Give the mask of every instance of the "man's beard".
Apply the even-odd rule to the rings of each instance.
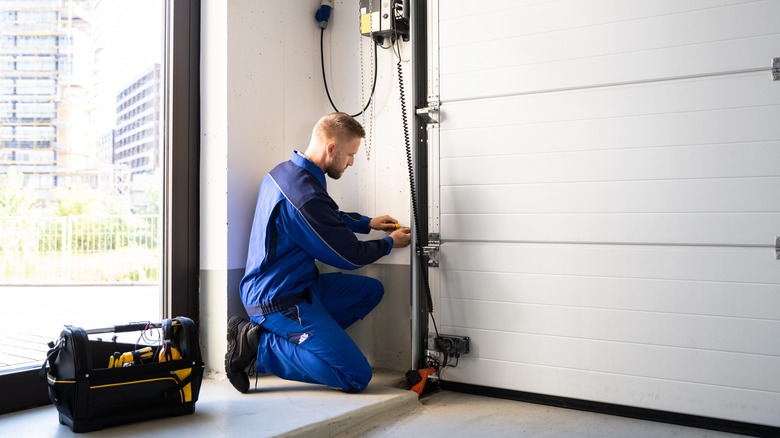
[[[338,169],[334,166],[330,166],[327,170],[326,168],[326,174],[331,178],[335,180],[339,179],[343,174],[345,170],[346,169]]]

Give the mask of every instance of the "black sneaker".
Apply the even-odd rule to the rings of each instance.
[[[228,350],[225,357],[225,371],[230,382],[240,393],[246,393],[249,389],[249,376],[246,370],[249,367],[255,362],[259,343],[259,338],[262,328],[260,325],[247,321],[238,316],[234,316],[229,319],[227,334],[228,346]]]

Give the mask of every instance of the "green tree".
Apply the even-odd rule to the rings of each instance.
[[[12,167],[5,173],[0,174],[0,270],[5,270],[6,264],[11,263],[20,255],[31,251],[35,251],[38,243],[36,234],[26,225],[37,200],[35,195],[31,189],[24,186],[24,175],[16,169]]]
[[[58,201],[56,205],[56,214],[60,216],[67,216],[76,215],[74,216],[103,214],[104,207],[100,201],[96,191],[87,186],[78,186],[76,187],[58,187],[55,191],[55,197]]]
[[[12,167],[5,173],[0,174],[0,218],[11,217],[24,217],[28,215],[34,206],[37,200],[35,195],[31,189],[24,186],[24,175],[16,169]]]

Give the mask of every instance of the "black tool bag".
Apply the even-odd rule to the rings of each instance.
[[[155,418],[190,414],[194,412],[202,380],[204,365],[201,356],[196,326],[190,318],[176,317],[158,323],[134,323],[102,329],[87,330],[66,325],[57,342],[52,343],[42,370],[47,380],[49,396],[59,412],[59,423],[69,426],[73,432],[86,432],[120,424]],[[115,334],[109,339],[89,339],[97,334],[139,332],[144,342],[118,342]],[[152,332],[157,336],[153,341],[148,341]]]

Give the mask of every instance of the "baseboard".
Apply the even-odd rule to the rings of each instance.
[[[441,381],[441,388],[445,390],[545,405],[645,420],[738,434],[762,437],[780,437],[780,428],[776,427],[707,417],[706,417],[605,403],[539,394],[496,388],[453,382]]]

